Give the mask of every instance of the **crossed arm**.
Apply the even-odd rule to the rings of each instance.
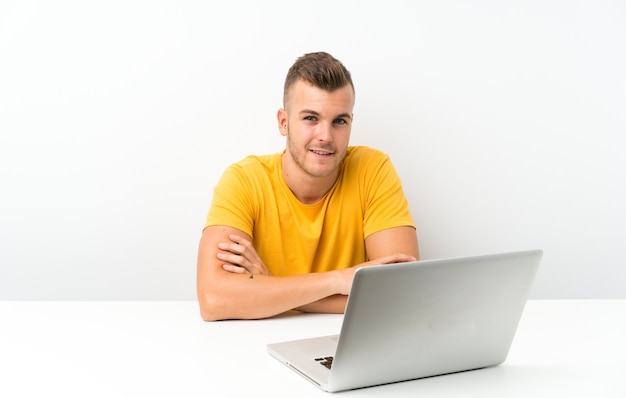
[[[417,240],[414,227],[395,227],[372,234],[365,240],[366,250],[370,261],[340,270],[292,276],[272,276],[252,245],[250,236],[235,228],[224,226],[210,226],[204,230],[200,241],[197,268],[197,292],[202,318],[207,321],[226,319],[255,319],[269,317],[293,309],[309,312],[326,312],[343,313],[355,270],[361,266],[413,261],[419,257]]]

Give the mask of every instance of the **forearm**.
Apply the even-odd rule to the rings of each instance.
[[[292,309],[299,309],[306,312],[307,307],[311,310],[323,311],[323,307],[335,309],[331,312],[338,312],[341,305],[340,300],[325,298],[337,294],[335,277],[331,272],[282,277],[278,277],[259,275],[242,275],[232,274],[224,272],[211,277],[212,282],[203,284],[198,290],[198,298],[203,319],[208,321],[228,319],[257,319],[270,317]]]
[[[240,231],[229,227],[215,226],[206,228],[201,239],[198,256],[197,283],[197,293],[202,319],[209,321],[227,319],[254,319],[270,317],[341,292],[337,290],[337,275],[333,272],[280,277],[258,274],[254,272],[246,273],[228,272],[224,267],[225,261],[236,265],[240,263],[217,258],[219,253],[230,253],[218,250],[219,243],[233,241],[228,237],[233,234],[245,235]]]
[[[333,271],[286,276],[271,276],[262,271],[265,267],[252,246],[246,245],[250,237],[233,228],[220,226],[206,227],[201,239],[198,257],[197,282],[197,292],[202,318],[208,321],[227,319],[256,319],[270,317],[294,309],[309,312],[343,312],[355,268],[349,268]],[[245,238],[241,240],[232,237],[233,233]]]
[[[344,313],[347,301],[348,295],[338,295],[333,295],[299,307],[294,309],[304,312],[317,313]]]

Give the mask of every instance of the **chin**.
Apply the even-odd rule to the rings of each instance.
[[[337,169],[336,165],[335,167],[330,168],[326,168],[320,169],[321,168],[310,169],[308,170],[308,174],[314,177],[325,178],[325,177],[329,177],[336,173]]]

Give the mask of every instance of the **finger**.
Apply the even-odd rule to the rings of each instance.
[[[233,234],[228,237],[235,243],[235,245],[231,245],[233,250],[234,251],[247,257],[258,257],[251,241],[242,237]]]
[[[251,241],[241,236],[235,234],[231,234],[230,236],[229,234],[229,239],[233,242],[241,246],[246,248],[250,248],[253,247]]]
[[[250,271],[254,264],[244,257],[244,256],[227,252],[217,252],[217,258],[227,263],[231,264],[235,266],[242,267]]]
[[[224,263],[222,266],[223,269],[229,272],[237,274],[244,274],[249,272],[244,268],[236,265]]]
[[[417,261],[417,257],[416,259],[414,256],[403,254],[398,254],[396,257],[395,261],[398,262],[412,262]]]
[[[254,247],[251,240],[241,236],[233,234],[229,235],[231,242],[224,242],[218,243],[218,248],[226,253],[217,256],[221,259],[225,260],[245,268],[249,273],[269,275],[269,272]]]
[[[230,240],[234,242],[239,244],[250,243],[249,240],[239,235],[234,234],[230,234],[229,237]]]
[[[407,262],[416,261],[415,257],[403,254],[394,254],[383,258],[379,260],[381,264],[387,264],[396,263]]]
[[[268,274],[264,271],[263,267],[251,262],[244,257],[239,255],[231,254],[227,252],[218,252],[217,257],[221,260],[226,262],[223,264],[228,266],[228,271],[235,273],[244,273],[261,274],[259,273]]]
[[[237,235],[231,235],[229,236],[233,241],[235,243],[222,243],[218,244],[219,248],[242,256],[246,258],[251,264],[259,264],[263,262],[254,248],[251,241]]]
[[[236,254],[242,254],[245,249],[244,247],[238,244],[234,243],[231,243],[221,242],[219,243],[218,244],[218,248],[222,250]]]
[[[260,259],[253,247],[246,242],[244,244],[228,243],[223,242],[218,244],[218,248],[224,251],[224,252],[239,256],[243,259],[246,259],[250,264],[255,263],[260,261]],[[241,263],[238,260],[237,263]]]

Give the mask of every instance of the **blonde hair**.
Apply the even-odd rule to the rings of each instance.
[[[288,91],[296,82],[301,80],[309,83],[317,87],[330,92],[343,87],[349,84],[354,92],[354,87],[350,73],[342,63],[329,54],[324,52],[315,52],[306,54],[298,58],[288,71],[285,81],[283,99],[283,104],[285,107],[288,99]]]

